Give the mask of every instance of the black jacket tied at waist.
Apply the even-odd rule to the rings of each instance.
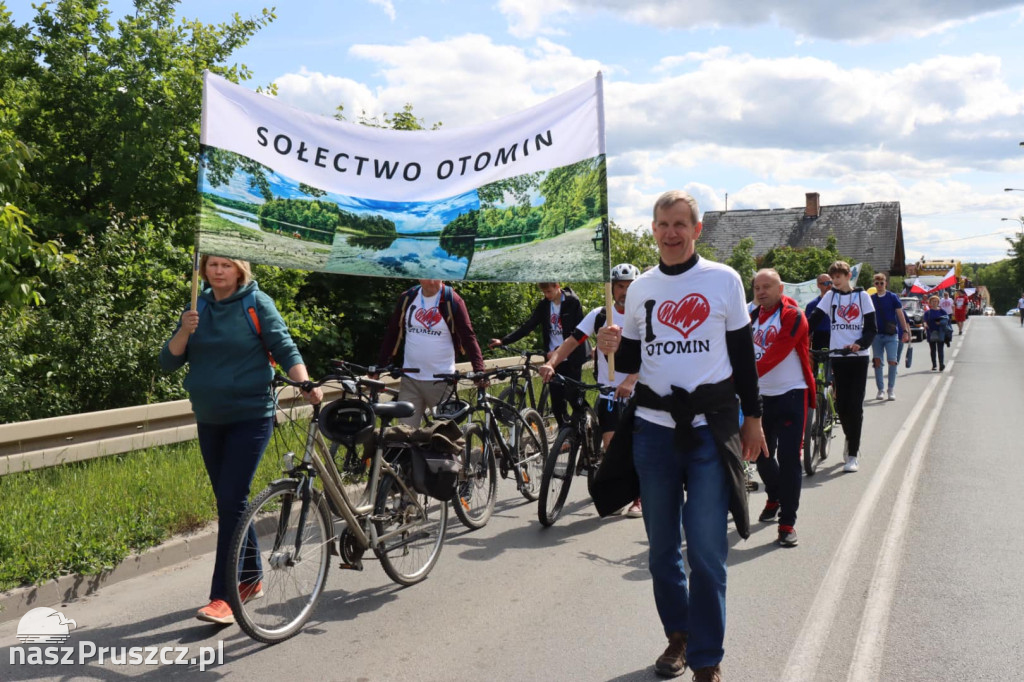
[[[675,442],[678,448],[688,450],[693,447],[695,435],[692,421],[697,414],[704,414],[729,480],[730,496],[729,507],[738,533],[744,538],[750,537],[745,468],[742,456],[742,445],[739,434],[739,407],[732,379],[713,384],[704,384],[691,391],[673,386],[670,395],[661,396],[644,384],[637,383],[629,409],[625,412],[591,487],[591,495],[602,517],[634,499],[629,497],[624,503],[618,503],[639,485],[632,465],[633,425],[636,406],[669,412],[675,423]]]

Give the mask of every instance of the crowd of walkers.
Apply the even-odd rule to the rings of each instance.
[[[682,190],[662,194],[654,204],[652,229],[660,263],[644,273],[627,262],[612,268],[614,309],[596,308],[586,313],[571,288],[545,282],[530,316],[516,329],[488,343],[491,348],[511,344],[539,328],[547,358],[538,372],[546,382],[556,373],[579,380],[591,340],[598,383],[617,388],[614,395],[602,396],[598,411],[605,457],[592,493],[599,508],[615,507],[644,520],[654,598],[667,646],[653,666],[658,675],[674,677],[692,668],[695,681],[721,681],[726,615],[727,516],[743,539],[750,535],[745,462],[755,462],[768,496],[758,521],[778,523],[776,542],[785,548],[798,546],[796,526],[802,480],[801,457],[807,408],[815,406],[815,374],[808,349],[828,347],[837,414],[847,441],[843,472],[857,472],[862,463],[861,432],[870,353],[878,401],[894,401],[898,362],[911,333],[898,296],[888,290],[885,274],[874,275],[874,295],[854,286],[849,264],[838,260],[816,279],[820,294],[803,310],[787,294],[776,270],[760,269],[753,280],[754,306],[748,307],[740,276],[730,267],[699,257],[694,247],[702,229],[696,199]],[[198,611],[197,618],[216,623],[234,622],[224,591],[229,574],[258,568],[227,566],[228,543],[244,510],[255,471],[271,434],[274,406],[269,386],[275,363],[296,382],[309,379],[304,363],[271,299],[259,290],[245,261],[210,256],[199,264],[204,285],[197,307],[183,312],[178,327],[159,353],[165,371],[189,365],[185,383],[197,419],[200,449],[218,506],[218,542],[208,604]],[[433,375],[454,372],[457,357],[467,357],[476,371],[485,369],[481,352],[464,300],[441,280],[423,280],[400,295],[383,334],[378,363],[420,368],[419,375],[403,377],[399,397],[417,408],[408,423],[417,427],[425,411],[441,400],[446,385]],[[933,369],[943,371],[951,317],[962,327],[967,303],[933,297],[924,316]],[[561,385],[552,383],[553,412],[560,425],[569,420]],[[317,388],[304,395],[313,404],[323,397]],[[243,599],[260,598],[258,582]],[[614,358],[615,378],[610,377],[608,358]]]

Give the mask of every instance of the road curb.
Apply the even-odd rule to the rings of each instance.
[[[60,605],[95,593],[102,587],[144,575],[160,569],[172,566],[216,550],[217,524],[214,522],[195,532],[175,537],[162,544],[126,558],[113,569],[96,575],[72,574],[49,581],[41,585],[24,587],[0,593],[0,623],[18,619],[33,608]]]

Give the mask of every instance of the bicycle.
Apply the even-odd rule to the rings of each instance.
[[[813,476],[821,462],[827,458],[837,419],[835,408],[834,393],[830,380],[830,349],[811,349],[811,354],[816,366],[815,386],[817,407],[809,410],[806,420],[804,437],[803,464],[806,475]]]
[[[476,404],[469,412],[472,421],[463,429],[466,445],[466,456],[471,462],[476,461],[489,468],[489,459],[496,460],[501,477],[506,480],[510,473],[514,476],[518,491],[529,501],[537,501],[547,448],[547,436],[543,419],[535,409],[529,407],[517,412],[514,405],[491,396],[481,380],[493,378],[504,379],[516,371],[502,368],[482,372],[435,374],[436,378],[455,383],[463,380],[477,382]],[[483,506],[485,511],[477,514],[475,524],[485,523],[493,509],[494,495],[492,491]],[[507,429],[504,434],[501,429],[503,425]]]
[[[565,502],[574,476],[586,474],[588,481],[588,490],[602,458],[601,436],[597,414],[592,406],[586,401],[586,391],[595,389],[604,395],[612,395],[616,388],[595,384],[585,384],[574,379],[555,374],[551,377],[551,382],[558,382],[567,387],[567,401],[572,408],[572,415],[566,425],[561,428],[552,443],[544,468],[538,505],[538,518],[543,526],[549,527],[555,523]]]
[[[542,382],[539,393],[535,394],[534,383],[534,376],[539,377],[536,367],[532,362],[535,357],[544,362],[548,355],[542,351],[514,348],[506,349],[519,354],[523,361],[523,365],[512,368],[507,368],[510,372],[507,376],[511,385],[498,395],[499,400],[514,405],[517,411],[530,407],[540,413],[546,423],[550,423],[554,418],[548,384]]]
[[[240,628],[253,639],[265,643],[276,643],[294,636],[309,619],[323,591],[332,555],[340,556],[342,569],[362,570],[362,554],[372,548],[387,576],[401,585],[413,585],[425,579],[437,561],[446,536],[448,505],[413,490],[411,479],[411,447],[407,444],[384,444],[384,430],[392,420],[412,415],[413,405],[403,402],[380,403],[375,400],[387,388],[380,382],[355,375],[366,368],[337,360],[335,370],[317,382],[294,382],[280,375],[272,382],[276,400],[286,385],[306,390],[329,383],[340,385],[343,397],[324,406],[314,405],[309,425],[301,426],[294,417],[278,428],[306,429],[301,457],[290,451],[283,456],[285,477],[271,482],[246,508],[231,542],[231,565],[238,567],[238,574],[228,578],[228,599]],[[358,500],[354,500],[327,448],[327,433],[349,450],[376,437],[366,482]],[[336,519],[344,524],[340,533],[335,530]]]

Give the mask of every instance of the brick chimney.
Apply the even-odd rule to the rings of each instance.
[[[819,193],[815,192],[806,193],[805,217],[816,218],[820,215],[820,200]]]

